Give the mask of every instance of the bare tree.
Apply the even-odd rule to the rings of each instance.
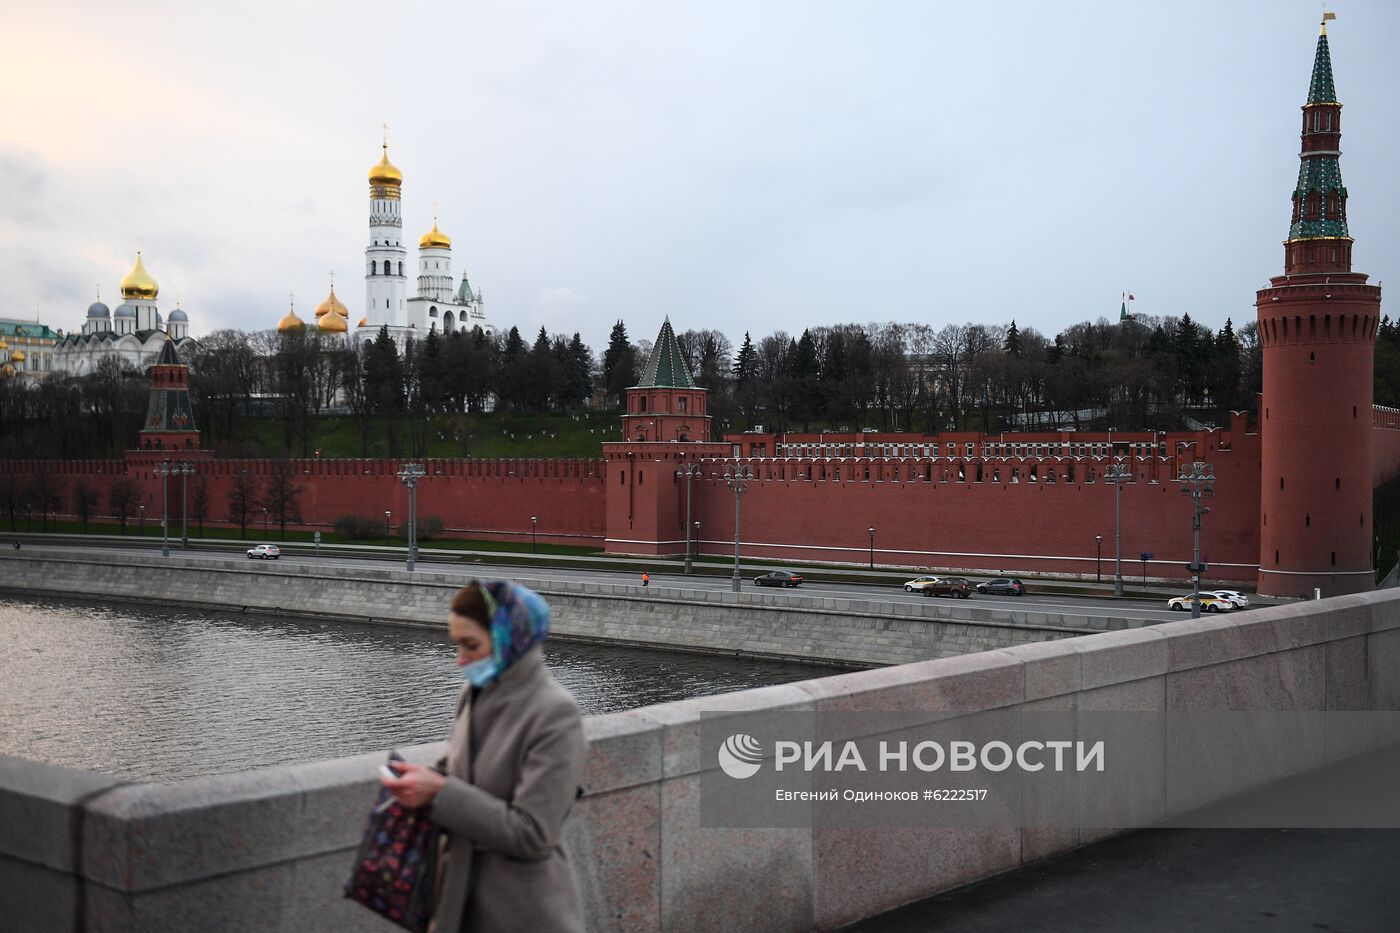
[[[191,510],[198,526],[200,538],[204,536],[204,523],[209,514],[211,506],[211,497],[206,478],[202,475],[196,475],[193,485],[191,504]]]
[[[273,463],[261,501],[261,506],[275,518],[279,526],[281,539],[285,541],[286,527],[289,521],[294,523],[301,522],[299,504],[302,488],[297,481],[297,476],[294,461],[277,461]]]
[[[255,475],[245,469],[234,473],[228,497],[228,520],[240,527],[240,538],[246,538],[246,527],[259,499],[260,483]]]
[[[51,512],[57,512],[61,506],[62,484],[50,470],[41,470],[34,474],[28,489],[28,498],[33,508],[40,512],[43,531],[48,532],[48,517]]]
[[[141,496],[140,488],[136,481],[128,477],[119,477],[112,482],[108,491],[108,505],[114,517],[118,518],[121,528],[121,534],[125,534],[128,520],[133,516],[139,503]]]
[[[80,477],[74,483],[72,489],[72,502],[75,514],[79,520],[83,533],[87,532],[90,519],[99,505],[99,499],[96,491],[88,481]]]

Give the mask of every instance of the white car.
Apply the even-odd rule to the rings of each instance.
[[[261,559],[265,560],[269,559],[276,560],[280,558],[280,550],[277,545],[265,544],[261,544],[247,550],[247,555],[248,559]]]
[[[1202,595],[1210,595],[1230,601],[1235,608],[1244,608],[1249,606],[1249,600],[1247,595],[1239,591],[1231,590],[1215,590],[1211,591],[1203,591]]]
[[[903,584],[903,589],[907,592],[920,592],[930,585],[938,581],[939,577],[931,576],[921,576]]]
[[[1224,597],[1216,596],[1203,591],[1200,595],[1201,611],[1206,612],[1213,612],[1230,611],[1236,608],[1234,603]],[[1168,608],[1175,611],[1188,611],[1192,608],[1193,598],[1190,594],[1172,598],[1167,601]]]

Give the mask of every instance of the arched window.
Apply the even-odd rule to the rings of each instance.
[[[398,267],[398,273],[401,277],[403,274],[403,262],[399,260]],[[387,261],[386,264],[387,267]]]

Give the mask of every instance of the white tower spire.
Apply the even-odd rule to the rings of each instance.
[[[402,242],[401,200],[402,174],[387,158],[387,126],[386,125],[382,159],[369,172],[370,196],[369,243],[366,248],[366,323],[371,333],[377,332],[386,323],[391,329],[407,327],[406,285],[407,281],[406,252]]]

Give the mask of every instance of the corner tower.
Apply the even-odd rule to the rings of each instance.
[[[1307,101],[1302,107],[1301,166],[1292,199],[1292,221],[1285,245],[1285,272],[1257,293],[1256,304],[1263,359],[1260,570],[1258,592],[1271,596],[1310,596],[1317,586],[1328,596],[1372,589],[1372,412],[1375,334],[1380,310],[1381,290],[1352,268],[1346,192],[1339,169],[1341,104],[1337,101],[1324,18],[1317,44]]]
[[[407,325],[406,252],[402,242],[401,191],[403,179],[402,172],[388,160],[386,137],[381,160],[369,172],[370,199],[369,242],[366,248],[366,304],[365,319],[371,332],[377,332],[381,326],[402,327]]]
[[[710,438],[710,417],[707,413],[707,390],[696,386],[680,353],[674,332],[667,317],[663,323],[641,379],[637,385],[626,390],[626,409],[622,419],[624,438],[629,441],[685,441],[708,442]]]

